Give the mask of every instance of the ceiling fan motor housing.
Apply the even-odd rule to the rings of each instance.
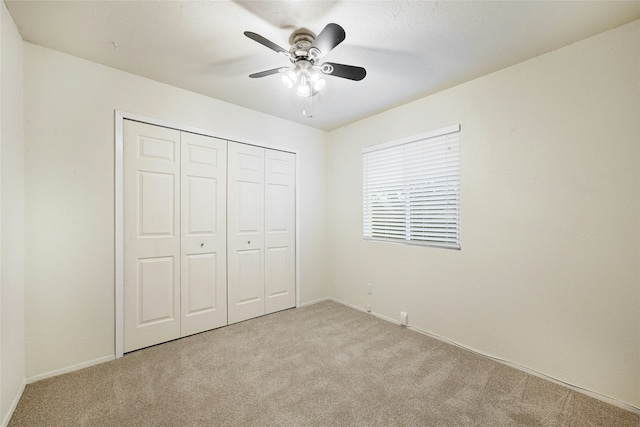
[[[312,63],[320,56],[316,54],[315,58],[311,57],[310,56],[310,47],[315,39],[315,35],[305,32],[299,32],[293,34],[292,39],[293,41],[290,49],[291,57],[291,62],[296,62],[300,60],[311,60]],[[311,49],[315,51],[316,49]]]

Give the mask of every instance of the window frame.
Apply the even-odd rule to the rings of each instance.
[[[362,148],[362,197],[362,237],[364,241],[370,241],[454,249],[461,250],[461,185],[460,181],[461,169],[461,148],[460,137],[461,125],[457,124],[392,141]],[[447,152],[453,149],[454,156],[426,152],[445,148]],[[428,207],[435,200],[446,200],[444,204],[439,201],[435,207]],[[376,210],[389,212],[389,214],[375,214]],[[390,201],[380,203],[380,198],[385,198]],[[391,160],[382,159],[383,155],[388,155]],[[419,153],[422,159],[416,159],[415,153]],[[378,218],[378,226],[374,225]],[[392,193],[395,197],[389,198]]]

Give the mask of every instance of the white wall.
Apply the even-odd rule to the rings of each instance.
[[[640,50],[640,20],[589,39],[331,132],[328,159],[329,229],[328,248],[332,297],[361,308],[370,303],[374,312],[398,320],[401,309],[408,312],[410,325],[559,379],[640,407]],[[361,148],[457,123],[462,125],[462,251],[366,242],[361,239],[362,209]],[[374,285],[374,295],[366,295],[367,282]]]
[[[324,133],[26,43],[24,47],[24,119],[26,207],[26,376],[30,378],[114,355],[114,108],[248,140],[296,148],[300,153],[301,263],[302,303],[330,295],[363,308],[368,302],[378,314],[397,319],[400,310],[408,311],[410,324],[487,353],[640,407],[640,143],[640,24],[636,22],[471,82],[331,132],[327,154]],[[361,242],[361,148],[456,123],[462,124],[463,167],[462,178],[462,251]],[[4,247],[3,243],[2,380],[4,392],[5,340]],[[2,65],[4,83],[6,13],[3,8]],[[1,126],[3,147],[7,120],[3,109]],[[366,296],[366,282],[374,283],[374,295]],[[1,153],[4,198],[5,151]],[[327,223],[324,208],[329,193]],[[2,241],[6,231],[2,212]]]
[[[23,42],[4,2],[0,2],[0,178],[0,384],[0,423],[6,424],[22,392],[25,377],[24,304],[24,188],[23,111]]]
[[[114,356],[114,109],[205,130],[241,141],[255,141],[298,150],[300,209],[300,249],[301,303],[326,297],[328,293],[325,261],[326,133],[122,72],[25,42],[24,53],[24,92],[26,195],[26,340],[27,344],[26,365],[28,379]]]

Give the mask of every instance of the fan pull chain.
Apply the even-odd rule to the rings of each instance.
[[[304,116],[310,119],[313,118],[313,96],[308,96],[310,97],[303,97],[303,105],[302,112],[303,116]],[[308,98],[309,100],[309,107],[308,105],[309,114],[307,114],[307,107],[305,104],[307,103],[306,99]]]

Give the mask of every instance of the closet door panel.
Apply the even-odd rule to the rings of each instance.
[[[181,255],[182,259],[181,284],[181,335],[184,336],[227,325],[226,284],[226,150],[227,145],[226,141],[200,135],[182,132],[181,137],[182,165],[181,174],[182,183],[181,194],[182,221],[181,226]]]
[[[267,296],[272,302],[275,297],[277,297],[288,293],[288,277],[288,260],[290,257],[290,251],[288,247],[279,247],[278,246],[269,248],[266,252],[266,275],[265,280],[267,288]]]
[[[138,312],[138,325],[146,325],[167,320],[173,320],[175,311],[174,308],[174,271],[175,261],[174,257],[154,257],[146,259],[138,259],[138,269],[137,288],[140,306]]]
[[[227,192],[228,214],[227,228],[228,268],[228,320],[230,324],[265,314],[264,296],[264,148],[229,142],[228,149],[228,185]]]
[[[179,200],[180,180],[180,135],[178,131],[125,120],[124,125],[124,243],[125,260],[124,265],[124,352],[130,351],[177,338],[180,334],[180,212]]]
[[[270,313],[295,306],[295,215],[295,154],[272,150],[266,150],[265,157],[265,299],[265,312]]]
[[[251,303],[259,303],[263,297],[263,280],[261,276],[262,270],[262,251],[258,249],[248,249],[237,252],[238,260],[236,273],[237,303],[244,305]],[[262,311],[258,314],[264,314]]]

